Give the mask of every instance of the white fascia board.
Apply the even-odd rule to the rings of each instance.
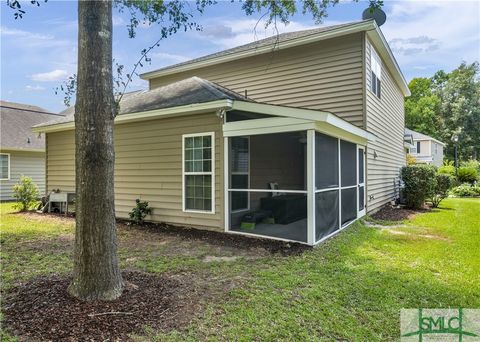
[[[235,53],[235,52],[217,57],[210,58],[200,61],[182,65],[163,70],[162,69],[141,74],[140,78],[147,80],[154,78],[209,66],[236,60],[266,53],[272,52],[272,45],[268,45],[260,48],[253,48],[249,50]],[[279,50],[315,42],[332,38],[369,30],[373,28],[372,23],[374,21],[362,21],[362,22],[351,24],[351,26],[337,28],[326,32],[314,33],[308,36],[299,38],[293,38],[287,41],[281,42],[275,47],[275,50]]]
[[[275,122],[281,122],[282,132],[295,131],[314,128],[328,134],[334,135],[357,143],[364,144],[368,141],[376,141],[376,136],[346,121],[331,113],[307,109],[255,103],[254,102],[234,101],[233,103],[232,110],[238,110],[263,114],[271,115],[288,119],[283,121],[278,118],[274,122],[273,118],[264,119],[248,120],[232,123],[228,123],[224,125],[224,133],[234,129],[232,127],[241,127],[245,135],[249,135],[252,131],[259,132],[255,134],[266,134],[261,132],[265,132],[264,127],[264,123],[272,124]]]
[[[277,117],[269,118],[248,120],[225,123],[223,126],[223,131],[224,137],[243,136],[279,133],[297,131],[302,131],[310,129],[315,129],[315,122],[311,120],[306,120],[293,118]]]
[[[370,40],[373,44],[376,50],[380,55],[383,59],[388,69],[391,73],[394,79],[401,90],[404,96],[410,96],[411,94],[406,80],[383,34],[380,29],[374,21],[372,21],[373,29],[367,30],[367,35]]]
[[[371,141],[376,141],[376,136],[373,134],[348,122],[334,115],[329,113],[326,121],[325,122],[344,131],[366,140]]]
[[[232,101],[227,99],[223,100],[220,100],[203,103],[180,106],[154,110],[127,114],[118,115],[115,119],[115,124],[119,124],[149,120],[159,118],[163,118],[175,116],[179,116],[203,113],[214,110],[222,109],[229,110],[232,108]],[[32,131],[37,133],[46,132],[44,133],[71,130],[75,128],[74,121],[71,122],[63,123],[46,126],[34,127],[33,126]]]

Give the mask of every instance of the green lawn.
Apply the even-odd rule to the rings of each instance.
[[[299,256],[285,257],[250,251],[221,250],[203,242],[189,242],[150,236],[132,231],[120,231],[120,255],[122,266],[152,272],[185,272],[204,274],[214,286],[234,278],[235,284],[218,296],[218,300],[211,300],[186,331],[163,334],[153,331],[137,338],[141,340],[263,340],[344,340],[355,341],[398,340],[400,308],[468,307],[480,308],[480,199],[447,199],[434,211],[418,215],[400,228],[380,229],[357,223],[318,247]],[[10,205],[2,204],[1,230],[2,256],[2,284],[7,289],[17,282],[43,274],[68,272],[71,266],[71,251],[74,223],[70,220],[13,214]],[[202,262],[205,255],[228,256],[237,254],[242,256],[234,261]],[[138,240],[147,241],[143,245]]]

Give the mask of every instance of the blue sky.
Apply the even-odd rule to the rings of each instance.
[[[37,105],[57,113],[64,109],[63,97],[55,94],[53,89],[70,75],[76,72],[77,36],[77,1],[49,1],[36,8],[25,1],[24,6],[27,12],[23,19],[14,20],[13,13],[2,0],[0,4],[1,16],[1,100]],[[387,14],[387,21],[382,29],[407,80],[420,76],[430,76],[439,69],[450,71],[464,61],[471,62],[480,60],[480,1],[404,1],[390,1],[386,0],[384,9]],[[239,6],[226,1],[208,9],[197,21],[205,28],[203,32],[182,32],[165,40],[151,53],[152,63],[144,65],[140,72],[145,72],[266,37],[275,33],[272,28],[265,29],[259,24],[255,33],[253,28],[259,16],[246,17]],[[114,57],[119,63],[124,64],[127,72],[138,58],[142,49],[156,40],[159,34],[158,26],[140,25],[136,39],[129,39],[126,28],[129,16],[114,11]],[[344,0],[331,10],[323,25],[336,24],[360,19],[362,10],[368,5],[366,1],[353,2]],[[284,32],[312,28],[316,26],[310,16],[296,15],[288,26],[279,25],[279,31]],[[129,90],[147,88],[146,82],[137,78],[132,83]]]

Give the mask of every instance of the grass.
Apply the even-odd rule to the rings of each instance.
[[[203,242],[189,242],[174,240],[159,242],[145,236],[152,243],[135,247],[121,243],[120,258],[123,266],[155,273],[168,272],[200,272],[207,275],[214,287],[220,280],[239,279],[238,283],[216,300],[209,302],[204,312],[199,314],[186,331],[164,334],[147,330],[144,336],[136,336],[137,340],[179,341],[188,340],[236,340],[240,341],[263,340],[344,340],[357,341],[398,340],[400,308],[480,307],[480,214],[480,199],[445,199],[439,208],[404,222],[402,227],[386,229],[370,228],[358,222],[345,231],[314,249],[294,258],[260,254],[255,258],[249,258],[249,251],[237,251],[241,257],[232,262],[203,263],[202,258],[206,255],[232,255],[232,251],[215,250]],[[43,274],[69,272],[71,265],[71,241],[73,234],[73,224],[67,220],[12,214],[10,204],[2,204],[2,281],[4,287],[11,287],[17,282]],[[135,236],[136,232],[120,233],[121,242]],[[177,254],[168,249],[170,245],[182,247]]]

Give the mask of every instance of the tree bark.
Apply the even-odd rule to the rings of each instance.
[[[75,111],[76,179],[76,225],[73,278],[68,291],[74,296],[82,300],[114,300],[122,294],[123,283],[118,263],[114,200],[114,139],[113,134],[115,113],[117,109],[113,93],[112,66],[112,2],[104,1],[78,1],[78,20],[79,24],[78,41],[78,58],[77,87]]]

